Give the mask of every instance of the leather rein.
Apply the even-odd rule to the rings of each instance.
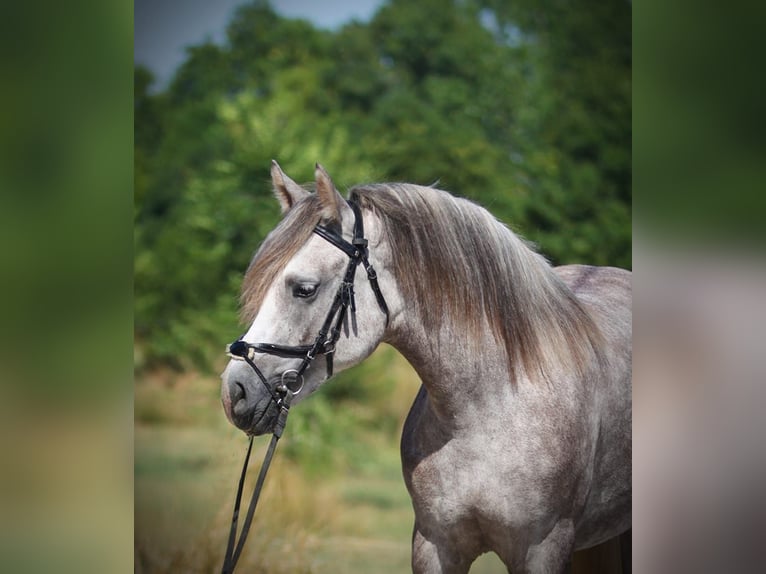
[[[333,357],[349,308],[355,314],[354,282],[357,268],[361,263],[366,271],[369,282],[381,311],[385,314],[387,327],[389,320],[389,310],[377,280],[377,274],[368,259],[368,242],[365,238],[361,210],[356,202],[349,200],[348,204],[353,211],[355,217],[352,242],[348,242],[336,231],[320,224],[314,228],[313,232],[344,252],[349,258],[345,274],[328,313],[313,343],[309,345],[288,346],[268,343],[249,344],[241,338],[227,346],[226,351],[230,357],[246,361],[266,388],[279,411],[268,450],[264,458],[239,538],[236,537],[238,519],[243,488],[254,436],[250,434],[248,447],[238,486],[229,537],[221,574],[232,574],[241,555],[265,478],[279,439],[284,431],[291,402],[294,396],[300,393],[303,387],[303,375],[318,355],[325,355],[328,379],[333,373]],[[280,383],[273,390],[254,360],[256,354],[267,354],[285,358],[302,358],[300,367],[283,372]]]

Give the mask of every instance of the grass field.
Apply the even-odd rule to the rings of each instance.
[[[341,401],[328,407],[316,396],[297,406],[277,450],[238,571],[260,573],[410,573],[410,545],[413,511],[401,474],[398,447],[400,429],[419,382],[402,358],[384,350],[387,377],[395,382],[368,400]],[[219,379],[193,375],[154,374],[137,381],[135,399],[135,572],[147,573],[196,572],[219,572],[228,531],[233,499],[246,444],[245,436],[227,423],[219,402]],[[349,421],[340,433],[330,434],[333,443],[327,451],[311,442],[314,421],[322,421],[327,407],[331,417]],[[255,443],[246,493],[248,498],[269,439],[261,436]],[[486,574],[506,571],[497,558],[488,554],[475,563],[471,573]],[[391,413],[397,413],[395,425],[384,422]],[[305,453],[322,455],[326,461]]]

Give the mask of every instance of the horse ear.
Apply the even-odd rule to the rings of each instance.
[[[289,211],[295,204],[303,198],[310,194],[301,187],[286,175],[285,175],[276,161],[272,159],[271,171],[271,175],[274,193],[281,206],[281,210],[283,215]]]
[[[323,219],[333,222],[341,222],[341,210],[346,203],[335,187],[330,177],[322,166],[317,163],[315,171],[316,185],[316,193],[319,198],[322,209],[322,215]]]

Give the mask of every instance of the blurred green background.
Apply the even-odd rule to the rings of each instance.
[[[631,266],[631,5],[626,2],[391,0],[383,3],[370,19],[329,30],[280,15],[268,2],[255,1],[237,8],[226,29],[225,41],[192,45],[168,85],[158,86],[149,70],[138,65],[134,75],[134,194],[135,544],[136,572],[215,571],[220,565],[239,467],[245,446],[244,437],[227,423],[220,406],[218,374],[224,365],[223,346],[243,331],[236,314],[241,278],[256,247],[278,220],[278,207],[271,194],[268,171],[273,157],[295,181],[310,181],[317,161],[326,167],[341,190],[366,181],[400,181],[431,184],[476,201],[533,242],[554,262]],[[412,511],[399,468],[397,437],[419,382],[409,366],[392,348],[383,347],[361,366],[341,374],[293,412],[255,522],[244,560],[252,572],[408,572]],[[505,571],[490,557],[475,566],[473,572]]]

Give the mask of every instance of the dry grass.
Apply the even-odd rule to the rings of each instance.
[[[136,573],[219,572],[228,533],[236,484],[246,442],[244,436],[229,425],[220,409],[218,380],[189,374],[175,377],[168,372],[137,382],[135,397],[135,551]],[[409,569],[409,540],[413,513],[400,475],[396,440],[376,435],[365,436],[369,470],[362,464],[350,469],[340,456],[338,466],[318,476],[303,468],[300,461],[289,461],[290,427],[289,423],[269,473],[240,566],[242,572],[287,573],[358,572],[363,564],[390,565],[395,556],[395,572]],[[393,408],[403,420],[417,384],[411,373],[402,379],[409,389],[401,390],[399,385],[377,405],[361,404],[355,406],[374,418],[376,407],[390,417]],[[251,492],[269,438],[256,439],[245,497]],[[361,448],[356,444],[355,457]]]
[[[359,401],[330,407],[349,416],[352,410],[364,424],[352,433],[341,434],[341,442],[331,448],[352,454],[338,457],[319,470],[292,458],[290,422],[277,450],[238,570],[242,572],[278,574],[299,573],[351,574],[359,572],[389,574],[410,571],[410,541],[413,518],[411,504],[401,476],[398,447],[401,426],[420,383],[409,365],[398,355],[385,348],[378,354],[387,361],[384,373],[396,381],[392,387]],[[198,573],[219,573],[229,529],[234,495],[246,443],[244,436],[227,422],[220,408],[218,379],[187,374],[180,376],[162,373],[137,383],[135,395],[135,571],[143,574]],[[247,504],[269,438],[256,439],[243,506]],[[488,556],[475,564],[472,573],[506,572],[496,559]],[[398,429],[376,431],[376,419],[398,420]],[[309,401],[297,409],[310,410]],[[372,386],[379,383],[366,376]]]

